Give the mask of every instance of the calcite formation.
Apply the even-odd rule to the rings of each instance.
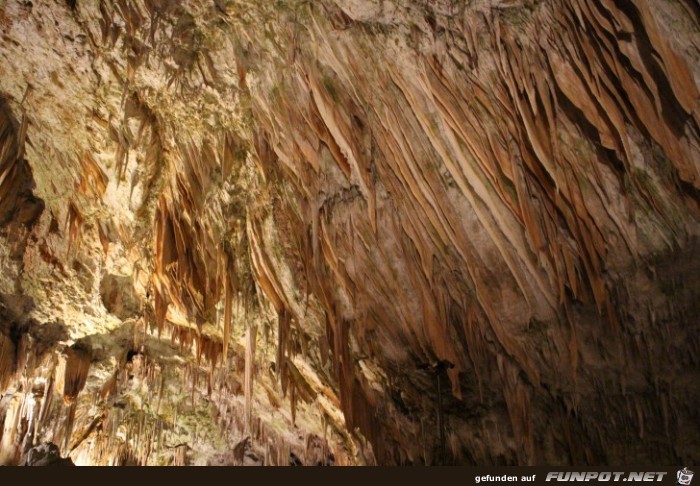
[[[692,0],[74,0],[0,2],[0,430],[0,464],[36,463],[45,454],[81,465],[583,464],[690,463],[700,461],[700,340],[700,6]]]

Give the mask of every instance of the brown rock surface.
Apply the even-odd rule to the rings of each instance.
[[[468,2],[413,0],[214,0],[84,0],[51,3],[11,0],[0,5],[0,427],[0,464],[19,464],[36,445],[51,441],[76,464],[589,464],[688,463],[700,460],[699,370],[700,260],[700,9],[694,0],[473,0]]]

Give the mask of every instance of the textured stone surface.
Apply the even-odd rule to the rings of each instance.
[[[49,443],[45,443],[30,449],[27,453],[23,466],[75,466],[69,458],[61,458],[59,449],[55,444]]]
[[[0,5],[0,372],[1,462],[18,463],[33,444],[51,440],[78,464],[273,464],[470,463],[485,464],[690,462],[700,460],[698,338],[700,251],[699,9],[693,0],[420,1],[362,0],[213,1],[99,0],[16,2]],[[445,440],[441,443],[438,403],[442,404]]]

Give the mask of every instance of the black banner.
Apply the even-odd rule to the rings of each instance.
[[[422,484],[426,486],[453,485],[508,486],[580,484],[599,485],[626,484],[624,485],[641,484],[660,486],[693,486],[694,472],[692,467],[674,466],[602,467],[418,467],[412,468],[386,467],[282,468],[199,467],[99,468],[92,467],[38,468],[0,467],[0,484],[7,484],[11,481],[35,481],[86,481],[93,485],[95,481],[137,482],[141,484],[148,482],[159,483],[172,480],[176,484],[188,482],[198,485],[213,481],[231,483],[238,481],[254,481],[269,480],[285,484],[294,484],[298,481],[309,482],[322,482],[327,486],[335,486],[338,481],[366,482],[371,481],[389,481],[393,484]]]

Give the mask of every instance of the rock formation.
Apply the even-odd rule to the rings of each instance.
[[[700,239],[700,5],[691,0],[10,0],[0,7],[0,464],[26,463],[37,445],[50,442],[76,464],[139,465],[568,464],[692,463],[700,461]]]

